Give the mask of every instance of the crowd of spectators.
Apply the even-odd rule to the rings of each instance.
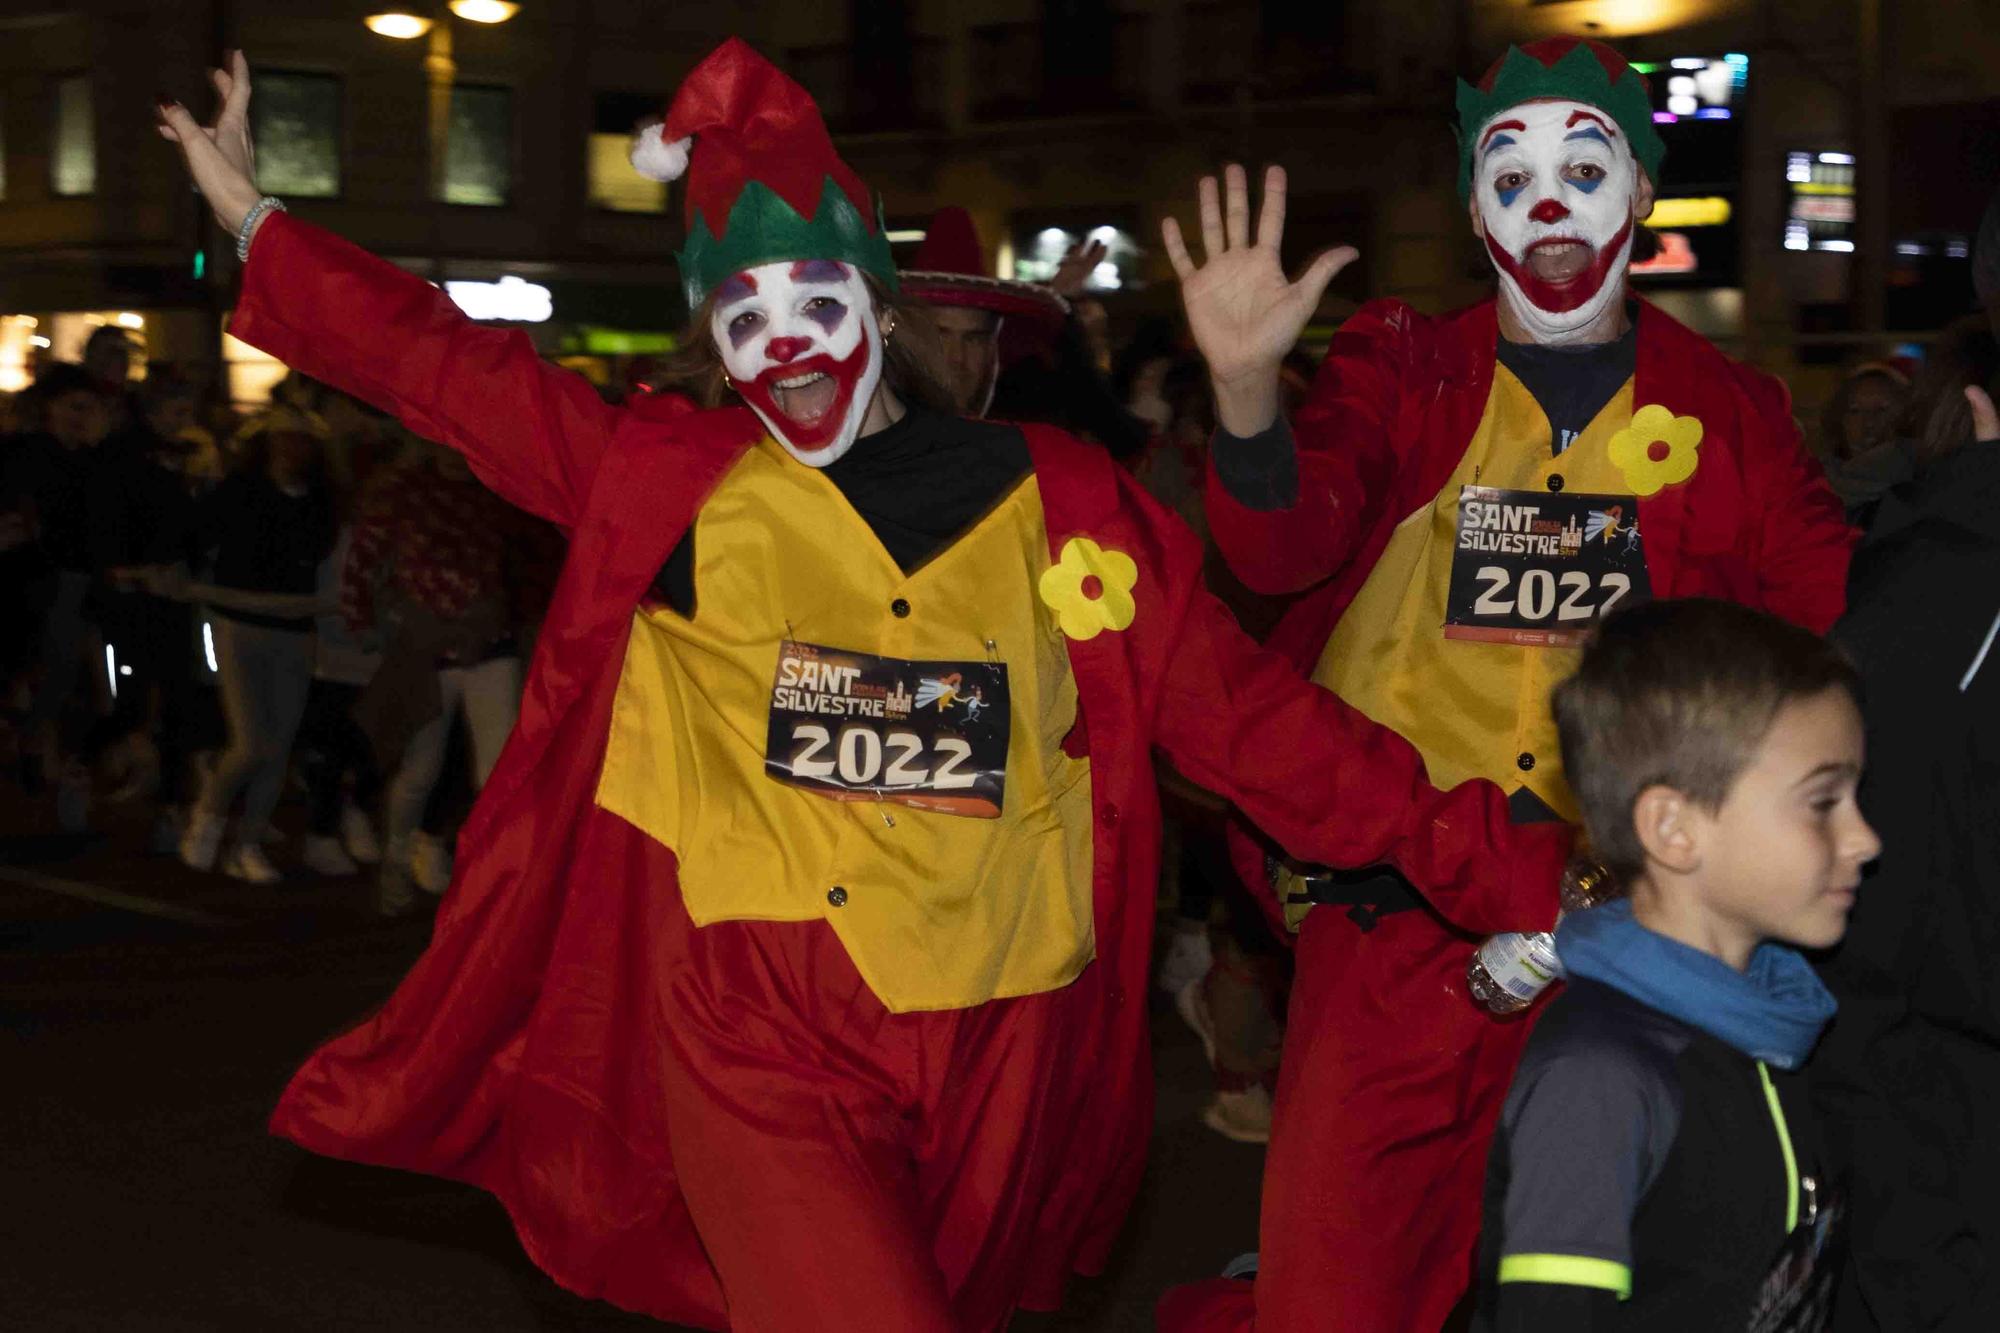
[[[441,894],[449,880],[451,836],[513,723],[524,657],[562,561],[558,534],[493,497],[458,459],[355,401],[295,375],[247,414],[210,402],[195,381],[168,363],[141,366],[124,331],[107,325],[91,337],[81,363],[50,362],[8,405],[0,443],[0,594],[12,631],[0,660],[0,742],[37,819],[68,835],[126,827],[120,810],[144,809],[150,852],[263,885],[303,872],[341,878],[377,866],[377,907],[392,916],[414,909],[417,889]],[[294,791],[304,819],[276,818]]]

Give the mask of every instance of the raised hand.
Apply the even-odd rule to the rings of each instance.
[[[1292,349],[1333,278],[1358,254],[1345,246],[1318,255],[1295,280],[1286,278],[1280,254],[1286,206],[1286,178],[1282,167],[1267,167],[1255,242],[1250,239],[1247,179],[1242,167],[1231,163],[1224,172],[1224,199],[1219,200],[1217,179],[1205,176],[1198,187],[1205,262],[1197,267],[1190,256],[1175,218],[1162,222],[1163,242],[1178,276],[1191,333],[1208,364],[1221,425],[1232,434],[1250,436],[1270,426],[1278,411],[1278,376],[1283,357]]]
[[[1069,248],[1048,284],[1049,288],[1064,298],[1073,298],[1082,292],[1090,276],[1109,251],[1103,242],[1087,240]]]
[[[232,235],[261,196],[254,181],[254,154],[248,120],[250,84],[248,64],[241,51],[232,51],[227,68],[208,71],[219,100],[219,108],[213,123],[203,127],[184,106],[162,96],[159,103],[159,134],[180,148],[191,178],[209,204],[219,224]]]

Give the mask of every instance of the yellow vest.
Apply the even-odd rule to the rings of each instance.
[[[1443,630],[1462,486],[1475,485],[1544,493],[1557,475],[1566,491],[1628,495],[1632,487],[1606,453],[1610,438],[1632,421],[1634,391],[1629,379],[1563,454],[1552,455],[1550,422],[1534,397],[1504,365],[1495,364],[1493,385],[1482,419],[1457,469],[1432,500],[1403,519],[1323,650],[1312,677],[1371,718],[1397,730],[1421,751],[1431,782],[1443,788],[1484,777],[1511,791],[1525,785],[1563,817],[1575,823],[1578,811],[1564,778],[1549,695],[1574,669],[1578,650],[1446,639]]]
[[[1065,641],[1034,590],[1050,561],[1038,486],[1028,477],[952,545],[906,576],[831,481],[766,441],[747,452],[701,509],[694,526],[694,616],[652,606],[634,615],[596,801],[675,851],[686,908],[698,927],[726,920],[828,920],[874,994],[892,1011],[948,1009],[1057,988],[1073,980],[1094,954],[1089,764],[1059,749],[1078,712]],[[891,803],[834,800],[775,780],[764,769],[767,720],[781,642],[787,639],[908,660],[1002,660],[1008,668],[1011,720],[1004,803],[998,819],[970,818]]]

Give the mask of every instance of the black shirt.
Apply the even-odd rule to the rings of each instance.
[[[1786,1151],[1770,1098],[1779,1101],[1799,1180],[1799,1226],[1825,1197],[1823,1157],[1802,1074],[1770,1069],[1709,1035],[1600,983],[1576,979],[1553,1002],[1529,1041],[1508,1094],[1488,1163],[1476,1333],[1549,1333],[1550,1329],[1728,1333],[1749,1328],[1758,1293],[1788,1237]],[[1547,1276],[1502,1271],[1504,1259],[1557,1262]],[[1624,1301],[1610,1290],[1621,1271],[1631,1293]]]
[[[1621,337],[1609,342],[1582,346],[1523,344],[1499,340],[1496,357],[1529,391],[1550,421],[1552,453],[1559,455],[1568,448],[1635,372],[1637,323],[1633,321]]]
[[[175,445],[140,425],[107,438],[97,449],[88,507],[89,538],[94,566],[101,569],[154,564],[193,563],[190,537],[197,505],[187,479],[175,464]]]
[[[197,523],[202,545],[214,551],[212,580],[219,586],[257,592],[311,595],[318,590],[317,568],[336,543],[337,529],[332,501],[324,486],[313,486],[297,496],[281,489],[260,471],[238,471],[223,480],[199,505]],[[312,617],[278,617],[216,608],[219,613],[250,624],[279,628],[310,630]]]
[[[861,439],[842,457],[822,470],[906,574],[924,563],[982,518],[1031,468],[1025,439],[1014,426],[961,418],[910,405],[896,423]],[[653,594],[684,616],[694,611],[692,526],[654,579]]]

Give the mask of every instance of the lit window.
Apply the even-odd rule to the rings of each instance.
[[[668,185],[642,176],[629,163],[630,134],[644,117],[660,115],[661,107],[658,98],[641,94],[599,93],[595,99],[593,126],[587,145],[588,197],[591,206],[619,212],[660,213],[667,208]]]
[[[452,89],[449,138],[446,152],[445,201],[453,204],[496,207],[508,205],[512,189],[513,139],[511,92],[508,88],[459,85]]]
[[[96,181],[95,141],[91,87],[88,75],[75,75],[58,80],[56,86],[52,163],[54,193],[60,196],[80,196],[94,193]]]
[[[259,190],[293,198],[335,198],[341,193],[340,131],[341,81],[335,76],[308,73],[259,72],[251,105]]]

